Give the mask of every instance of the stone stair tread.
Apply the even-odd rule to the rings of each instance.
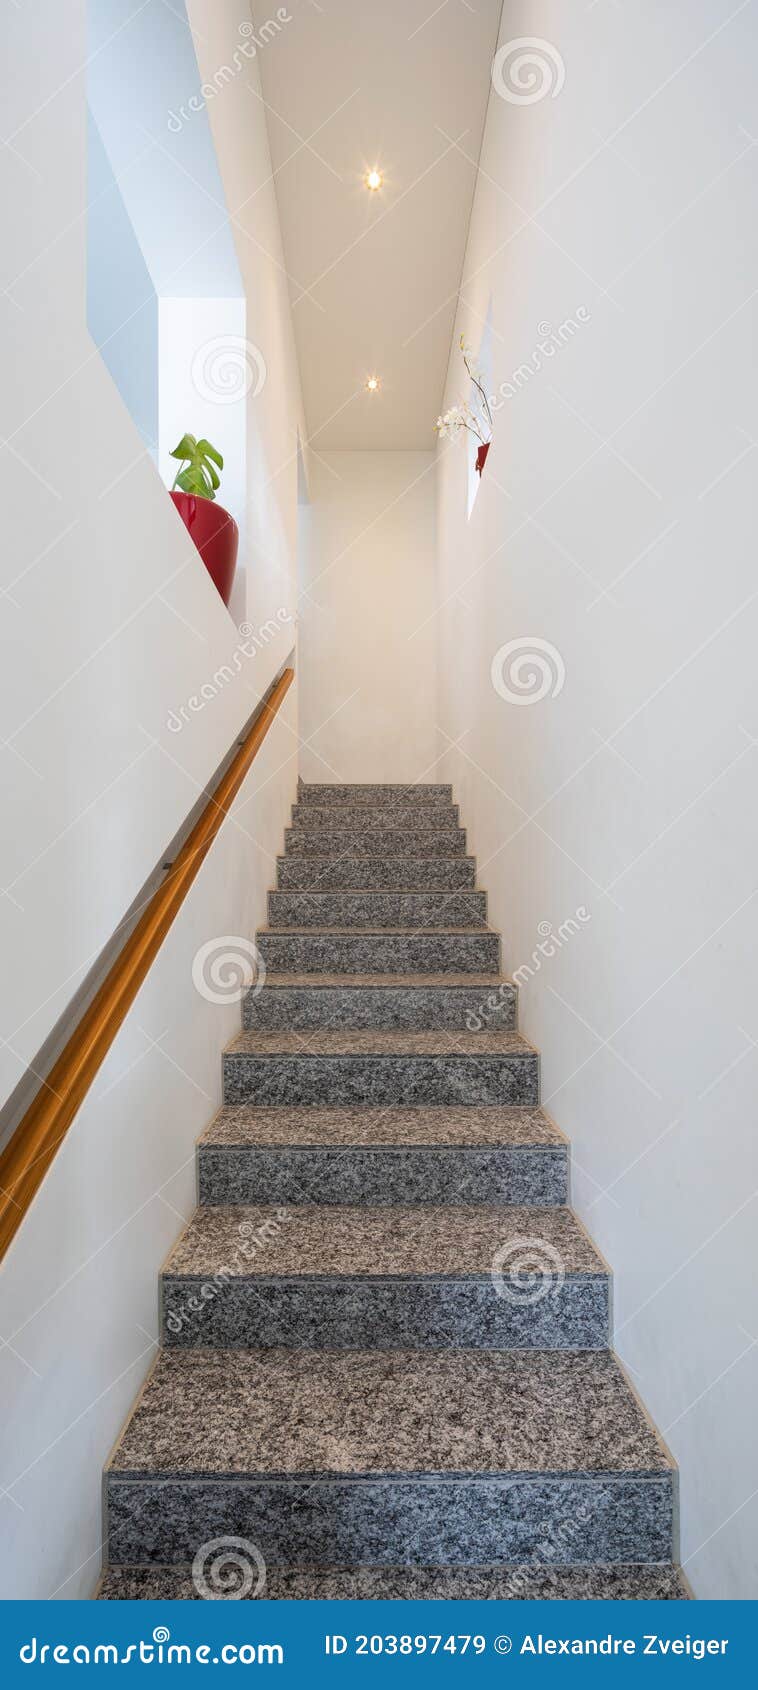
[[[452,785],[444,783],[410,783],[406,785],[396,783],[338,784],[302,783],[298,788],[298,801],[333,804],[359,802],[433,802],[452,803]]]
[[[338,851],[346,856],[387,854],[392,855],[402,854],[409,858],[438,858],[468,855],[464,827],[437,829],[429,827],[422,831],[401,825],[364,828],[343,820],[340,826],[316,829],[299,824],[289,824],[285,830],[285,856],[314,856],[322,858],[325,852]],[[367,844],[369,849],[362,850],[356,848]]]
[[[382,1148],[467,1147],[484,1149],[522,1147],[566,1150],[567,1139],[539,1108],[516,1106],[318,1107],[263,1107],[242,1103],[221,1108],[198,1141],[200,1147],[285,1147]]]
[[[330,856],[292,852],[276,859],[278,889],[308,891],[312,889],[359,890],[367,887],[371,890],[393,889],[402,885],[410,891],[439,890],[474,890],[476,877],[475,858],[461,854],[417,856],[382,856],[345,853]]]
[[[261,1600],[515,1600],[534,1601],[557,1600],[690,1600],[690,1593],[680,1569],[672,1564],[621,1563],[613,1565],[577,1566],[502,1565],[482,1567],[269,1567]],[[115,1566],[106,1569],[96,1592],[96,1600],[201,1600],[189,1565]],[[250,1597],[257,1586],[252,1579]]]
[[[325,925],[300,927],[296,926],[267,925],[258,929],[258,938],[263,939],[270,935],[287,938],[304,937],[310,939],[319,935],[359,936],[363,939],[377,938],[382,940],[393,935],[400,935],[404,937],[428,937],[436,939],[449,934],[454,936],[469,935],[478,938],[484,936],[497,937],[496,931],[484,923],[477,926],[394,927],[334,926]]]
[[[570,1276],[608,1276],[608,1267],[569,1208],[493,1207],[478,1205],[433,1207],[418,1205],[373,1208],[362,1206],[212,1207],[198,1209],[165,1263],[163,1278],[209,1277],[224,1272],[232,1279],[329,1278],[336,1276],[371,1278],[475,1279],[490,1281],[495,1257],[505,1278],[526,1270],[541,1277]],[[259,1236],[263,1241],[253,1255],[245,1255],[245,1241]],[[274,1232],[268,1231],[272,1220],[278,1222]]]
[[[237,1036],[223,1053],[227,1056],[297,1056],[319,1058],[334,1056],[384,1057],[403,1056],[460,1057],[535,1056],[537,1051],[521,1035],[513,1031],[451,1032],[447,1031],[320,1029],[309,1031],[247,1030]]]
[[[482,1479],[489,1476],[673,1479],[672,1461],[641,1410],[615,1358],[609,1351],[352,1351],[181,1349],[163,1349],[107,1467],[109,1481],[160,1478],[316,1479],[428,1475]]]
[[[460,988],[468,993],[471,989],[479,987],[489,993],[495,992],[502,986],[512,987],[513,982],[505,976],[493,974],[462,973],[342,974],[270,972],[266,974],[265,989],[309,988],[318,989],[387,989],[397,992],[407,988],[453,990]]]

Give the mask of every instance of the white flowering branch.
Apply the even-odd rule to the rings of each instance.
[[[467,374],[480,396],[481,406],[478,412],[465,401],[451,407],[437,419],[436,428],[440,439],[455,438],[463,429],[471,432],[481,445],[487,445],[491,442],[493,422],[492,413],[483,384],[483,373],[473,362],[470,349],[461,335],[460,345]]]

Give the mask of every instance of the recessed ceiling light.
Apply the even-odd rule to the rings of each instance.
[[[382,171],[375,167],[366,171],[364,178],[366,188],[371,192],[376,192],[382,187],[384,178]]]
[[[372,375],[367,378],[365,386],[367,391],[370,393],[374,393],[380,390],[380,380],[376,375]]]

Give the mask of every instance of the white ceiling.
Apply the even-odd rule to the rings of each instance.
[[[292,19],[258,53],[290,288],[308,431],[315,448],[431,448],[443,389],[500,12],[499,0],[302,0],[288,0]],[[385,187],[373,196],[363,186],[364,169],[377,164],[384,170]],[[269,0],[253,0],[255,25],[276,14]],[[369,397],[363,383],[374,372],[381,377],[381,393]]]

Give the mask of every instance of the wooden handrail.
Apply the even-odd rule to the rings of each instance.
[[[0,1157],[0,1259],[7,1250],[151,966],[293,680],[294,669],[285,669],[175,859],[164,881],[156,889],[107,974]]]

